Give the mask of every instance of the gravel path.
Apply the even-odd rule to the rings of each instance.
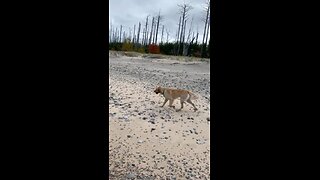
[[[210,71],[209,64],[205,62],[185,62],[162,59],[152,59],[137,57],[116,56],[113,54],[109,54],[109,169],[109,179],[210,179],[210,104]],[[190,90],[199,96],[199,99],[194,102],[199,110],[195,113],[192,106],[187,104],[182,111],[176,112],[166,104],[165,108],[160,107],[164,100],[163,95],[156,94],[152,91],[159,85],[165,87],[172,87]],[[181,107],[177,99],[174,103],[178,108]]]

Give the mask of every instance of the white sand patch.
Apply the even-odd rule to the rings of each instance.
[[[173,66],[166,65],[162,66],[162,63],[168,63],[170,60],[152,60],[153,62],[136,58],[121,57],[110,61],[109,70],[109,165],[110,179],[134,177],[137,179],[168,179],[210,179],[210,123],[207,119],[210,115],[210,89],[208,89],[209,73],[203,74],[207,69],[196,74],[187,72],[186,74],[182,73]],[[165,99],[162,96],[153,92],[155,88],[155,80],[159,79],[162,73],[161,79],[168,78],[169,84],[178,86],[178,80],[170,76],[196,76],[189,78],[196,82],[194,91],[200,98],[194,102],[199,110],[194,113],[192,105],[186,104],[180,113],[169,107],[167,103],[165,107],[160,107]],[[188,83],[193,82],[186,77],[179,85],[188,87]],[[178,99],[174,104],[177,108],[181,107]],[[166,72],[162,70],[154,71],[161,68],[169,70]],[[202,78],[205,80],[200,81],[195,78]],[[171,66],[174,71],[169,71]]]

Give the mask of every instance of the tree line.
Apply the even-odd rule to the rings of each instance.
[[[202,42],[198,38],[200,33],[197,27],[197,32],[193,32],[193,18],[189,18],[190,11],[194,8],[189,4],[185,3],[177,5],[179,10],[179,15],[178,28],[175,34],[170,36],[170,31],[164,25],[160,26],[160,25],[164,18],[159,11],[158,15],[153,17],[147,16],[144,23],[140,22],[136,25],[133,26],[133,30],[129,27],[129,32],[126,32],[121,24],[120,27],[114,27],[111,23],[109,34],[109,50],[128,51],[137,51],[143,53],[158,53],[170,55],[191,56],[202,57],[206,58],[210,57],[210,47],[211,43],[209,35],[210,23],[210,0],[207,0],[204,8],[205,16],[203,19],[204,30],[202,38]],[[169,37],[173,37],[174,41],[169,42]],[[159,31],[161,32],[159,36]]]

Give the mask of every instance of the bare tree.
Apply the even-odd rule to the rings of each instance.
[[[170,32],[167,28],[166,30],[167,38],[166,39],[166,43],[168,43],[169,35]]]
[[[160,10],[159,13],[157,17],[157,24],[156,31],[155,44],[157,44],[158,31],[160,22],[162,18],[161,18],[160,14]]]
[[[183,32],[182,45],[182,55],[183,55],[187,54],[185,52],[185,35],[187,23],[187,20],[185,20]]]
[[[204,55],[204,52],[206,44],[204,44],[205,39],[206,35],[207,26],[208,22],[210,7],[210,0],[207,0],[207,4],[206,2],[207,5],[205,9],[206,9],[206,13],[205,24],[204,30],[202,43],[201,50],[201,57],[205,56]]]
[[[206,37],[205,44],[205,48],[207,46],[208,42],[208,38],[210,30],[210,15],[209,17],[207,27]]]
[[[179,40],[180,34],[181,20],[181,15],[179,18],[178,30],[177,35],[176,44],[178,44],[178,48],[177,46],[178,49],[177,49],[175,54],[178,55],[180,42]]]
[[[178,54],[180,54],[180,46],[184,43],[183,40],[184,42],[185,29],[185,25],[187,21],[188,16],[188,12],[192,9],[192,6],[188,4],[187,4],[184,2],[183,4],[179,4],[178,6],[180,9],[181,16],[182,18],[182,22],[180,35],[180,39],[178,47]]]
[[[114,30],[112,25],[111,30],[111,41],[109,42],[113,42],[113,36]]]
[[[152,23],[150,32],[149,43],[148,44],[150,45],[152,40],[152,36],[154,23],[154,16],[152,19]]]
[[[137,36],[137,40],[136,41],[139,47],[139,39],[140,33],[141,23],[139,22],[138,32]]]
[[[147,40],[148,34],[147,36],[148,32],[148,22],[149,14],[146,19],[146,22],[144,30],[143,45],[147,45]]]
[[[133,38],[132,42],[134,46],[135,42],[135,36],[136,38],[135,33],[136,25],[134,24]]]
[[[143,28],[142,33],[142,37],[141,44],[144,45],[145,45],[145,28]]]
[[[142,45],[145,45],[145,42],[146,30],[147,29],[143,28],[142,39]]]
[[[121,38],[122,30],[122,25],[120,25],[120,38],[119,42],[121,42]]]
[[[115,42],[118,42],[118,28],[116,26],[115,37]]]
[[[191,30],[193,26],[193,19],[192,17],[191,21],[188,34],[186,43],[183,44],[183,55],[185,56],[189,54],[189,46],[191,45],[190,41],[191,43],[191,36],[190,38],[191,34]],[[194,38],[192,35],[192,42]]]
[[[185,20],[184,24],[183,33],[182,40],[182,44],[186,43],[185,42],[185,35],[187,24],[187,20]]]
[[[160,43],[161,41],[161,45],[163,42],[163,38],[164,28],[164,24],[162,27],[161,39]]]
[[[187,38],[187,42],[190,42],[190,37],[191,39],[190,35],[191,37],[191,32],[193,25],[193,19],[195,18],[192,17],[190,25],[188,34]]]
[[[153,29],[152,36],[153,34],[152,40],[152,44],[155,44],[156,30],[156,24],[157,20],[158,19],[154,18]]]
[[[198,44],[198,40],[199,30],[197,26],[197,29],[196,40],[196,44]]]
[[[112,32],[112,42],[116,42],[116,33],[117,33],[114,26],[111,28],[113,29]]]
[[[130,40],[131,42],[132,38],[132,30],[130,26],[129,28],[128,37]]]
[[[123,42],[125,42],[126,38],[126,34],[124,30],[123,32]]]
[[[112,42],[112,31],[113,25],[112,27],[112,22],[110,23],[109,36],[109,43]]]

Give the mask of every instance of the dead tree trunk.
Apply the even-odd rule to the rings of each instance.
[[[122,29],[122,24],[120,27],[120,40],[119,40],[121,43],[121,39]]]
[[[156,34],[155,40],[155,44],[157,44],[158,31],[160,22],[160,11],[159,14],[157,18],[158,18],[157,21]]]
[[[183,43],[186,42],[186,30],[187,24],[187,20],[185,20],[185,24],[184,22],[185,25],[184,27],[183,38]]]
[[[197,27],[196,41],[195,43],[198,44],[198,38],[199,32]]]
[[[178,48],[179,49],[178,54],[180,54],[183,52],[180,52],[180,45],[181,47],[184,41],[185,23],[186,24],[188,13],[191,8],[192,8],[189,4],[185,4],[185,3],[181,5],[177,5],[180,7],[180,12],[182,16],[181,15],[182,19],[182,23],[180,37],[180,42]]]
[[[183,47],[182,50],[182,55],[185,56],[186,54],[186,49],[185,36],[187,21],[188,20],[185,20],[183,33],[182,46]]]
[[[152,22],[150,34],[148,46],[149,44],[150,46],[152,39],[153,28],[154,22],[154,16],[152,19]]]
[[[137,40],[136,41],[139,47],[139,43],[140,31],[141,23],[139,22],[138,32],[137,36]]]
[[[166,39],[166,43],[168,43],[169,36],[169,32],[167,28],[166,30],[167,38]]]
[[[161,42],[162,45],[163,43],[163,38],[164,28],[164,24],[162,27],[161,39],[160,43]]]
[[[181,15],[179,18],[178,30],[177,35],[177,42],[176,40],[177,44],[176,42],[177,46],[178,46],[175,54],[178,55],[178,54],[180,47],[180,40],[179,42],[180,33],[181,19]]]
[[[146,30],[147,29],[143,28],[142,41],[142,45],[145,46],[145,40]]]
[[[115,41],[114,40],[114,36],[113,38],[114,32],[114,28],[112,26],[111,38],[111,42]]]
[[[132,42],[134,47],[135,44],[135,36],[136,38],[135,33],[136,25],[134,24],[133,38]]]
[[[112,42],[112,21],[110,24],[109,37],[109,43]]]
[[[191,34],[191,30],[193,25],[193,17],[190,24],[189,32],[188,33],[187,40],[184,44],[184,56],[188,56],[189,54],[190,39],[191,37],[190,38]]]
[[[132,43],[131,39],[132,41],[132,30],[129,26],[128,38],[130,43],[131,41]]]
[[[201,49],[201,57],[204,57],[205,44],[204,43],[206,34],[206,30],[208,21],[210,6],[209,0],[207,3],[206,12],[205,26],[204,28],[203,39]]]
[[[155,44],[156,30],[156,21],[158,20],[154,19],[153,30],[152,44]]]
[[[116,28],[115,35],[115,41],[117,44],[118,40],[118,28]]]
[[[208,52],[207,51],[207,46],[209,33],[210,27],[210,16],[209,18],[207,28],[206,38],[205,45],[205,52]],[[206,54],[207,54],[208,53],[206,53]]]
[[[178,48],[178,55],[180,55],[180,46],[182,45],[182,41],[184,26],[184,18],[182,18],[181,30],[180,34],[180,38]]]
[[[193,35],[192,39],[189,44],[187,50],[187,56],[191,56],[191,50],[193,43],[193,42],[195,38]]]
[[[147,38],[148,34],[147,36],[148,32],[148,17],[150,16],[147,16],[146,21],[145,27],[144,40],[143,44],[146,45],[147,45]]]

